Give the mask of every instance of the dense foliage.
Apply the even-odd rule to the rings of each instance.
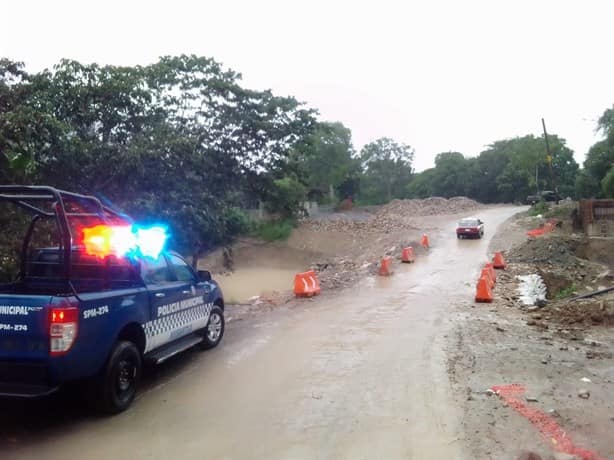
[[[74,61],[63,61],[51,70],[29,76],[20,64],[4,60],[0,64],[0,150],[2,182],[48,184],[73,191],[100,194],[141,221],[162,220],[172,225],[175,246],[195,255],[212,246],[225,243],[232,232],[231,208],[266,199],[273,211],[292,214],[284,193],[296,168],[291,156],[292,150],[311,134],[315,125],[314,112],[306,109],[292,97],[276,97],[269,91],[251,91],[239,85],[240,76],[210,59],[193,56],[163,57],[158,63],[144,67],[87,66]],[[275,207],[278,196],[285,196],[280,209]]]
[[[95,194],[142,221],[164,221],[171,226],[175,248],[196,256],[211,247],[227,243],[233,235],[251,228],[242,209],[260,207],[284,224],[284,233],[302,213],[301,202],[307,199],[333,203],[347,198],[366,204],[378,204],[397,198],[465,195],[486,203],[520,201],[539,190],[558,189],[563,197],[614,196],[614,107],[605,111],[597,126],[605,138],[590,149],[581,172],[563,138],[556,135],[549,136],[552,158],[550,164],[543,137],[528,136],[495,141],[475,157],[467,157],[456,151],[437,154],[434,168],[413,174],[414,149],[385,137],[366,144],[358,153],[353,147],[351,131],[341,123],[317,121],[317,113],[290,97],[279,97],[268,91],[255,91],[241,87],[241,76],[209,58],[193,56],[164,57],[152,65],[131,67],[102,66],[63,60],[52,69],[29,75],[21,64],[0,58],[0,183],[47,184],[78,192]]]

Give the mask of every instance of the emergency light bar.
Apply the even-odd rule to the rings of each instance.
[[[145,227],[134,224],[130,226],[125,225],[121,226],[99,225],[82,229],[84,247],[87,254],[100,258],[104,258],[110,255],[114,255],[118,257],[129,255],[139,255],[157,259],[164,248],[168,235],[165,227],[159,226]]]

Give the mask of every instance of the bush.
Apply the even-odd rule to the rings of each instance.
[[[543,201],[539,201],[529,209],[529,215],[534,216],[541,215],[539,214],[544,215],[549,209],[549,207],[547,203]]]
[[[230,208],[224,213],[224,217],[226,232],[231,236],[233,236],[248,233],[251,227],[249,217],[246,212],[238,208]]]
[[[287,239],[290,235],[295,225],[295,221],[288,219],[283,220],[278,220],[261,222],[252,224],[252,229],[250,234],[255,237],[267,241],[271,241]]]

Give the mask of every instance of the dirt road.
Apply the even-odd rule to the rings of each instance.
[[[430,235],[434,247],[414,264],[399,267],[392,278],[369,278],[353,289],[305,301],[300,307],[288,308],[230,323],[222,347],[207,353],[190,352],[151,373],[137,402],[128,412],[112,418],[96,418],[62,394],[41,404],[0,403],[0,458],[5,459],[129,458],[260,459],[468,459],[460,423],[460,405],[455,402],[446,370],[445,341],[452,327],[450,304],[460,299],[472,299],[479,265],[486,260],[488,244],[496,227],[519,209],[507,207],[480,211],[488,232],[483,240],[456,240],[453,232],[455,219],[451,219],[444,233]]]

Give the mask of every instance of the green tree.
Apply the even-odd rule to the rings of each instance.
[[[419,173],[413,176],[406,189],[407,191],[407,196],[411,198],[425,198],[437,195],[434,191],[434,185],[436,181],[437,172],[436,172],[435,168],[430,168]]]
[[[364,174],[360,192],[370,201],[381,203],[396,198],[401,198],[405,196],[407,186],[412,176],[412,163],[414,156],[414,151],[409,145],[400,144],[389,138],[381,138],[364,146],[360,153],[360,159]]]
[[[575,187],[575,195],[579,198],[594,198],[599,196],[601,192],[600,184],[587,170],[583,169],[578,174],[576,178]]]
[[[300,204],[305,200],[306,190],[303,184],[293,177],[285,177],[283,178],[274,180],[274,187],[267,198],[267,210],[278,215],[282,219],[294,219],[301,216],[301,209]]]
[[[171,225],[175,247],[196,257],[201,251],[226,242],[231,234],[230,221],[226,216],[241,194],[258,198],[267,197],[278,185],[275,180],[291,174],[295,168],[290,153],[313,132],[315,111],[305,109],[294,98],[274,96],[270,91],[253,91],[240,86],[240,75],[223,67],[212,59],[194,56],[162,57],[159,62],[145,67],[127,67],[87,65],[65,59],[52,69],[33,75],[26,75],[18,64],[2,61],[0,68],[0,156],[4,166],[26,157],[39,182],[86,193],[100,193],[142,221],[163,220]],[[18,177],[5,166],[3,173],[8,179]]]
[[[356,168],[358,164],[357,160],[353,158],[355,152],[352,143],[350,130],[340,123],[319,122],[312,135],[308,137],[305,147],[300,154],[306,178],[307,183],[311,189],[318,190],[323,194],[328,193],[333,200],[335,191],[351,195],[355,185],[352,181],[356,178]]]
[[[612,166],[602,180],[601,185],[604,197],[609,198],[614,198],[614,166]]]
[[[614,105],[612,108],[606,109],[598,121],[598,125],[597,130],[604,135],[604,139],[597,142],[589,149],[584,162],[584,169],[582,177],[577,185],[577,189],[580,197],[596,197],[607,196],[608,192],[604,187],[609,184],[609,180],[604,181],[614,163]]]

